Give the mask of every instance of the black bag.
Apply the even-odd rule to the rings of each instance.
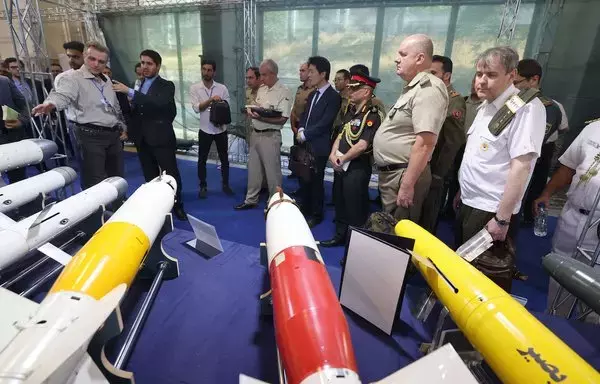
[[[314,157],[311,151],[305,146],[294,145],[290,148],[290,152],[288,168],[301,179],[306,182],[310,181],[314,172],[314,166],[315,162]]]
[[[488,250],[484,252],[471,263],[475,267],[495,283],[510,294],[512,286],[512,280],[516,278],[519,274],[515,265],[515,251],[511,242],[508,238],[506,241],[496,243]]]
[[[210,108],[210,116],[209,118],[210,122],[217,126],[229,124],[231,123],[231,113],[229,105],[224,99],[219,101],[212,101]]]

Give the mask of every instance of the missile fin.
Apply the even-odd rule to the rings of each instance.
[[[63,265],[67,265],[71,260],[72,256],[50,243],[47,243],[37,248],[37,250],[56,261]]]
[[[52,353],[52,359],[44,359],[38,367],[27,379],[23,384],[29,384],[42,383],[46,380],[76,353],[80,352],[82,348],[86,348],[89,341],[119,304],[127,289],[127,285],[123,283],[118,286],[103,297],[95,304],[93,309],[87,313],[87,316],[81,317],[71,324],[65,331],[65,335],[62,339],[61,343],[57,344]]]
[[[440,348],[381,380],[373,384],[393,384],[412,383],[443,384],[451,383],[472,384],[477,384],[478,382],[469,370],[451,344],[446,344]]]
[[[418,254],[413,251],[410,251],[411,255],[420,263],[427,267],[427,268],[435,270],[435,268],[433,264],[429,259],[422,256]]]
[[[269,384],[269,383],[250,377],[243,374],[240,374],[239,377],[239,384]]]
[[[46,219],[46,215],[49,210],[56,204],[56,202],[52,202],[44,207],[38,214],[36,218],[33,223],[32,223],[28,229],[29,230],[30,230],[38,225]]]
[[[14,325],[19,321],[27,318],[37,311],[39,304],[32,301],[4,288],[0,288],[0,308],[2,308],[2,316],[0,316],[0,352],[4,349],[18,333],[19,329]]]

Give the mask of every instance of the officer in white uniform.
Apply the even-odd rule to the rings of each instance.
[[[600,141],[600,118],[587,125],[559,159],[561,166],[553,176],[540,197],[534,201],[536,209],[539,202],[548,206],[550,199],[554,192],[559,191],[570,184],[567,196],[567,201],[562,211],[553,237],[552,252],[567,257],[573,257],[578,239],[583,231],[589,215],[593,215],[592,222],[600,216],[600,209],[593,205],[596,196],[600,188]],[[599,241],[597,227],[592,227],[587,233],[583,243],[583,248],[592,254]],[[550,278],[548,305],[550,306],[557,292],[558,284]],[[559,309],[558,314],[566,314],[570,307],[570,303],[564,303]],[[591,260],[580,254],[577,259],[589,265]],[[600,269],[600,260],[594,266]]]

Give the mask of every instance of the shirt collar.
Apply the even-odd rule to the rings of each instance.
[[[331,86],[329,82],[328,81],[325,85],[318,89],[318,92],[321,94],[323,94],[326,89]]]
[[[422,71],[424,72],[420,72],[404,87],[412,87],[416,85],[423,77],[427,75],[427,72]]]
[[[88,69],[86,66],[87,65],[82,65],[80,69],[77,71],[80,71],[85,79],[94,79],[95,77]]]
[[[510,84],[508,88],[499,96],[498,96],[493,102],[489,103],[486,101],[484,101],[481,106],[485,105],[490,104],[496,108],[496,110],[499,110],[506,102],[509,98],[515,94],[516,94],[520,91],[512,84]]]
[[[149,78],[145,78],[144,81],[147,82],[152,83],[158,76],[158,74],[153,77]]]

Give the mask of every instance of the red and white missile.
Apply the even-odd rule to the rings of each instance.
[[[124,196],[128,188],[127,182],[122,177],[111,177],[77,194],[57,203],[49,205],[42,211],[11,225],[1,220],[0,222],[4,227],[0,229],[0,243],[2,247],[0,254],[0,270],[22,258],[33,250],[38,248],[57,236],[74,226],[97,211],[102,206],[107,205]]]
[[[69,167],[58,167],[51,170],[15,183],[10,184],[0,188],[0,213],[5,213],[24,205],[36,199],[41,194],[46,194],[64,187],[74,182],[77,177],[76,171]]]
[[[114,311],[134,279],[174,204],[177,185],[171,176],[163,175],[143,185],[123,204],[70,261],[36,310],[18,321],[0,316],[0,330],[0,343],[4,334],[11,331],[15,334],[6,346],[0,345],[0,383],[21,384],[60,383],[79,383],[81,367],[90,362],[86,352],[89,341],[110,314]],[[5,291],[0,290],[0,302]],[[96,378],[93,383],[105,382]],[[2,307],[2,311],[11,309]]]
[[[57,144],[53,141],[44,139],[27,139],[16,142],[0,145],[0,172],[2,172],[24,167],[30,165],[39,163],[52,157],[57,152],[58,148]]]
[[[335,291],[311,232],[300,210],[288,196],[282,193],[276,193],[269,201],[266,219],[266,244],[272,295],[276,340],[287,382],[291,384],[342,383],[360,383],[348,325]]]

